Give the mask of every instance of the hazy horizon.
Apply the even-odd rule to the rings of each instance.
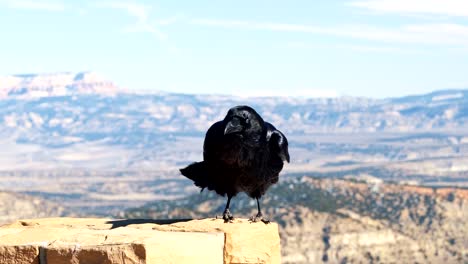
[[[142,94],[160,94],[169,93],[176,94],[199,95],[222,96],[232,96],[242,98],[262,98],[283,97],[295,99],[306,99],[339,98],[346,97],[365,98],[378,100],[382,100],[410,96],[417,96],[441,92],[455,92],[468,90],[468,87],[464,88],[451,88],[431,90],[424,93],[403,93],[398,95],[386,97],[358,96],[360,95],[346,94],[328,93],[325,91],[319,91],[313,90],[302,93],[280,93],[277,91],[273,91],[262,93],[265,91],[253,90],[247,93],[242,91],[229,93],[225,91],[215,92],[217,91],[180,91],[158,90],[149,88],[145,89],[134,89],[127,87],[122,87],[117,83],[110,79],[107,79],[98,72],[88,71],[70,72],[72,71],[62,71],[60,72],[25,73],[16,73],[8,75],[0,75],[0,78],[5,77],[9,77],[28,78],[38,76],[50,76],[64,74],[78,75],[84,73],[90,73],[97,74],[98,77],[104,79],[102,80],[113,82],[119,89],[119,91],[124,92]],[[0,88],[9,86],[7,84],[0,84]]]

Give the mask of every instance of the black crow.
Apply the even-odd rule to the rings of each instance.
[[[227,195],[228,200],[222,217],[227,222],[231,221],[233,217],[229,210],[231,198],[240,192],[244,192],[257,201],[258,213],[250,219],[255,222],[259,220],[268,223],[267,219],[262,216],[259,200],[269,187],[278,182],[279,174],[283,167],[283,161],[290,161],[287,138],[271,124],[264,121],[260,115],[252,108],[248,106],[237,106],[230,109],[224,119],[213,124],[206,133],[203,150],[203,161],[194,163],[180,170],[182,174],[193,181],[195,185],[203,189],[213,190],[221,196]]]

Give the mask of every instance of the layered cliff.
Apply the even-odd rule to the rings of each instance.
[[[44,199],[37,197],[14,193],[8,192],[0,192],[0,225],[19,219],[60,216],[65,214],[69,215],[69,212],[65,212],[65,209],[61,206],[59,204],[44,200]]]

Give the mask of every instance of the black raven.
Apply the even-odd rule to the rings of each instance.
[[[213,124],[206,133],[203,150],[203,161],[194,163],[180,170],[182,174],[193,181],[195,185],[203,189],[213,190],[221,196],[227,195],[228,200],[222,217],[227,222],[231,221],[233,217],[229,210],[231,198],[240,192],[244,192],[257,201],[258,213],[250,219],[255,222],[259,220],[268,223],[267,219],[262,216],[259,200],[269,187],[278,182],[279,174],[283,167],[283,161],[290,161],[287,138],[271,124],[264,121],[260,115],[252,108],[248,106],[237,106],[230,109],[224,119]]]

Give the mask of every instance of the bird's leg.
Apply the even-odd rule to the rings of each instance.
[[[252,216],[250,219],[251,222],[258,222],[259,220],[266,224],[270,223],[270,221],[265,217],[263,215],[261,211],[259,199],[260,198],[256,197],[257,203],[258,212],[256,216]]]
[[[229,222],[233,222],[232,221],[234,218],[229,210],[230,204],[230,203],[232,196],[230,195],[228,195],[228,198],[227,203],[225,209],[223,213],[223,218],[225,222],[225,223]]]

